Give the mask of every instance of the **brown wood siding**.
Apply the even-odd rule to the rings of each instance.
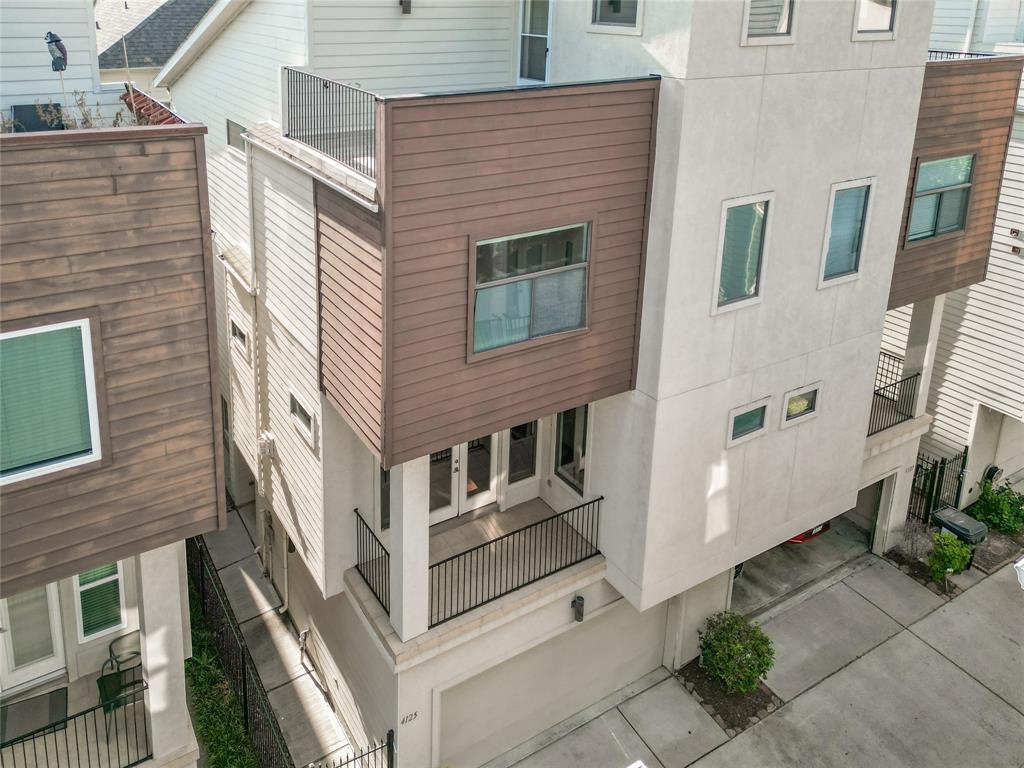
[[[388,101],[385,119],[384,195],[386,244],[387,410],[384,459],[389,466],[551,413],[629,390],[635,377],[646,224],[659,80],[646,80]],[[544,344],[467,362],[471,247],[476,240],[583,222],[592,222],[587,331]]]
[[[202,126],[186,125],[28,134],[0,137],[0,271],[0,306],[4,324],[33,323],[58,314],[99,317],[92,330],[97,344],[97,395],[106,449],[103,461],[12,484],[0,489],[0,533],[2,537],[1,592],[8,595],[225,525],[211,250]]]
[[[888,305],[890,309],[948,292],[984,280],[986,273],[999,191],[1024,57],[994,57],[982,59],[930,62],[926,65],[899,247],[896,255]],[[907,244],[906,239],[917,169],[920,162],[976,152],[973,180],[965,229],[961,232]]]
[[[318,277],[320,285],[320,367],[321,387],[366,445],[379,457],[382,453],[384,436],[383,405],[384,314],[383,305],[383,243],[379,216],[327,187],[316,182]]]

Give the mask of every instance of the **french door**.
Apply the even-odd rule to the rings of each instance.
[[[498,440],[495,435],[488,435],[430,455],[430,524],[434,524],[494,503],[497,497]]]
[[[0,689],[5,693],[52,675],[63,669],[65,665],[57,587],[54,583],[28,590],[0,601]]]

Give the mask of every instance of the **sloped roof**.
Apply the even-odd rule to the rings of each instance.
[[[123,36],[128,52],[128,66],[135,68],[152,68],[161,67],[165,64],[213,5],[216,0],[166,0]],[[99,69],[125,69],[124,47],[119,37],[99,55]],[[129,9],[135,4],[143,5],[147,0],[129,0]],[[101,30],[104,23],[101,19]]]

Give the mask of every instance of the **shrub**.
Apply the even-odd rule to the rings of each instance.
[[[772,642],[760,627],[750,624],[745,617],[737,613],[727,611],[714,614],[708,618],[703,629],[698,632],[701,653],[700,664],[707,674],[717,680],[728,693],[747,695],[757,689],[758,682],[774,665],[774,650]]]
[[[994,486],[991,481],[985,481],[979,499],[969,510],[971,515],[995,530],[1008,534],[1015,534],[1024,528],[1024,497],[1012,490],[1008,485]]]
[[[970,561],[972,552],[970,546],[959,539],[954,535],[946,531],[941,531],[933,536],[934,549],[928,560],[930,572],[933,581],[942,585],[948,572],[959,573],[965,569]]]

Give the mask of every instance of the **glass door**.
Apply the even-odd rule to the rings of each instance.
[[[523,0],[520,31],[519,80],[529,82],[547,82],[547,68],[549,52],[550,24],[549,0]]]
[[[457,500],[458,496],[458,447],[443,450],[430,454],[429,524],[432,525],[454,517],[459,513]]]
[[[34,588],[5,599],[0,600],[0,689],[7,693],[12,689],[51,675],[64,668],[64,658],[57,588],[56,583]]]
[[[488,435],[430,455],[430,480],[429,521],[431,525],[494,503],[497,497],[497,441],[494,435]]]

